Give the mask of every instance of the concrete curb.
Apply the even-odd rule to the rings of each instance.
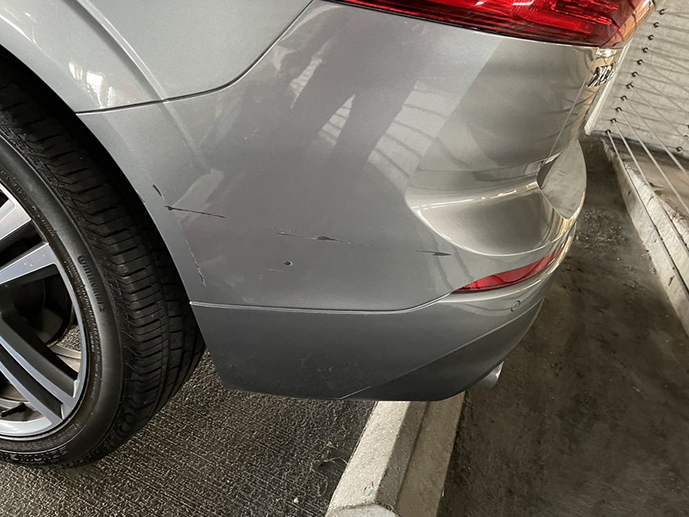
[[[603,140],[606,153],[614,168],[626,206],[638,234],[648,250],[658,276],[687,333],[689,333],[689,226],[677,213],[655,194],[651,186],[642,180],[632,157],[623,151],[616,150],[608,141]]]
[[[420,402],[381,402],[377,404],[371,415],[357,447],[335,491],[327,513],[327,517],[434,517],[437,513],[454,444],[457,426],[463,402],[463,393],[448,400],[428,403]]]

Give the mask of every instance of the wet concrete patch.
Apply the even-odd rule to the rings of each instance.
[[[472,389],[467,396],[439,516],[468,517],[507,515],[514,517],[539,515],[576,516],[681,516],[689,512],[689,340],[655,275],[647,255],[629,219],[613,173],[597,143],[585,143],[589,173],[589,192],[577,239],[532,330],[508,359],[498,386],[492,390]]]

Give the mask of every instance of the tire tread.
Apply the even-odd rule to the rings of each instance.
[[[120,405],[110,430],[102,440],[79,458],[61,466],[72,466],[93,462],[105,456],[124,443],[150,420],[180,388],[195,369],[204,350],[204,345],[180,280],[167,249],[135,194],[96,162],[80,140],[72,135],[66,125],[38,100],[33,98],[14,82],[12,75],[1,75],[0,80],[0,135],[24,155],[55,194],[77,224],[82,235],[98,262],[104,280],[111,293],[119,333],[127,364]]]

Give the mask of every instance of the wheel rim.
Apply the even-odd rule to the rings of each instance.
[[[0,437],[7,439],[28,438],[51,431],[62,425],[76,409],[83,393],[87,354],[83,322],[73,287],[52,247],[28,213],[5,187],[0,184]]]

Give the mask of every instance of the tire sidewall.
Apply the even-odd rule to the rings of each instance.
[[[0,439],[0,459],[28,464],[64,463],[84,456],[106,436],[116,418],[121,402],[125,360],[115,317],[116,306],[103,269],[98,266],[98,250],[97,243],[86,244],[88,240],[95,240],[95,235],[87,236],[80,228],[78,211],[69,210],[69,193],[60,188],[49,167],[38,153],[32,154],[30,145],[19,134],[7,139],[7,127],[0,134],[0,181],[17,199],[32,218],[59,258],[80,304],[87,350],[85,384],[81,399],[76,409],[61,426],[45,434],[25,439]]]

